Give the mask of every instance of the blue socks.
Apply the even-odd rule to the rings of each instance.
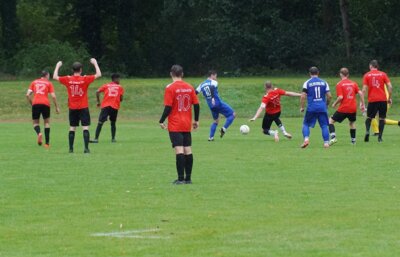
[[[215,134],[218,124],[214,122],[211,124],[210,131],[210,138],[213,138]]]
[[[229,127],[233,122],[235,118],[235,117],[236,116],[232,115],[228,117],[227,116],[226,121],[224,125],[224,128],[226,129],[230,128]]]
[[[302,134],[303,132],[303,137],[306,138],[307,136],[307,139],[310,135],[310,130],[308,126],[304,124],[303,123]]]

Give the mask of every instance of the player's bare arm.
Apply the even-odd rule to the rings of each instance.
[[[365,104],[364,95],[362,91],[359,91],[358,94],[359,94],[360,102],[360,108],[363,113],[365,110]]]
[[[98,90],[96,93],[97,105],[97,107],[100,107],[100,93]]]
[[[294,92],[288,91],[286,91],[285,96],[300,97],[302,97],[300,96],[303,94]]]
[[[258,109],[256,113],[253,118],[248,121],[255,121],[265,109],[266,107],[265,103],[262,103]]]
[[[62,61],[58,61],[60,62],[57,62],[53,75],[53,79],[55,80],[59,80],[59,70],[62,65],[63,65]]]
[[[331,101],[332,97],[332,96],[330,92],[327,92],[326,95],[326,103],[328,107]]]
[[[94,58],[92,58],[91,57],[90,62],[95,68],[96,73],[95,76],[96,79],[101,77],[102,76],[101,71],[99,67],[96,59]]]
[[[304,91],[301,95],[300,100],[300,112],[304,112],[304,108],[307,96],[307,95]]]
[[[54,104],[56,109],[56,113],[58,114],[60,113],[60,109],[57,101],[56,95],[53,91],[53,93],[50,93],[51,97],[52,97],[53,101]]]
[[[392,86],[390,82],[385,86],[387,86],[388,96],[388,103],[391,104],[392,104]]]
[[[26,92],[26,97],[29,104],[32,105],[32,97],[31,97],[33,92],[31,91],[33,90],[28,89],[27,94]]]
[[[338,96],[338,97],[334,102],[333,104],[332,102],[332,107],[335,108],[340,102],[341,104],[342,99],[343,101],[343,96]]]
[[[120,102],[124,101],[123,100],[123,95],[120,95]]]

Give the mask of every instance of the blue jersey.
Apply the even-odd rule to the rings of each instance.
[[[312,78],[306,81],[303,85],[303,92],[307,93],[307,111],[310,112],[327,112],[326,93],[330,92],[329,91],[329,86],[327,82],[317,77],[312,77]]]
[[[210,109],[215,109],[219,107],[222,101],[221,100],[218,93],[218,82],[214,80],[210,79],[207,79],[198,86],[196,90],[196,94],[201,92],[205,98]],[[215,105],[212,104],[212,99],[213,97],[215,101]]]

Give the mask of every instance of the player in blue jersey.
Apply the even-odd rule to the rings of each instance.
[[[304,112],[304,106],[307,98],[307,108],[303,123],[303,127],[302,131],[304,139],[304,141],[300,148],[305,148],[309,145],[310,127],[312,128],[315,126],[317,119],[322,131],[322,135],[324,142],[324,147],[327,148],[329,147],[329,132],[328,128],[329,122],[327,107],[332,97],[330,92],[328,83],[318,77],[319,75],[319,71],[317,67],[312,67],[308,70],[311,78],[303,84],[303,92],[301,97],[300,110],[302,112]]]
[[[208,141],[214,141],[214,137],[219,121],[219,113],[226,117],[226,121],[224,125],[220,130],[220,137],[222,138],[233,121],[234,121],[236,114],[232,108],[227,104],[220,99],[218,92],[217,72],[214,70],[210,70],[208,73],[208,78],[197,87],[196,92],[197,94],[201,92],[205,98],[210,109],[212,116],[214,120],[210,128],[210,133]]]

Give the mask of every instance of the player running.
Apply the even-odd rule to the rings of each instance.
[[[42,71],[41,78],[33,81],[30,85],[29,89],[27,90],[26,97],[28,101],[32,107],[32,113],[33,127],[37,135],[37,142],[40,147],[42,144],[42,134],[40,128],[40,116],[42,115],[44,122],[45,145],[44,146],[45,148],[49,148],[50,136],[50,103],[48,98],[48,94],[50,94],[54,103],[56,110],[57,115],[60,111],[54,90],[54,86],[49,80],[50,75],[48,71]]]
[[[346,117],[349,121],[351,142],[354,145],[356,142],[356,128],[355,124],[357,111],[357,107],[356,94],[358,94],[360,98],[360,108],[364,113],[365,107],[363,92],[359,90],[357,83],[349,79],[349,70],[346,68],[341,68],[339,73],[341,80],[336,86],[337,99],[335,101],[332,105],[333,109],[339,104],[340,104],[337,110],[329,120],[329,126],[330,138],[329,145],[333,145],[337,142],[334,123],[337,122],[341,123]]]
[[[199,118],[200,110],[198,98],[193,87],[182,80],[183,76],[183,68],[179,65],[172,65],[170,73],[173,82],[166,87],[164,97],[164,111],[159,121],[160,127],[163,129],[168,129],[171,142],[176,154],[176,166],[178,177],[173,183],[177,185],[186,184],[192,184],[191,178],[193,163],[193,156],[191,146],[192,141],[191,134],[191,129],[197,129],[199,125]],[[192,125],[192,104],[194,108],[194,121]],[[163,123],[168,116],[168,127]]]
[[[303,91],[300,102],[300,111],[304,113],[304,106],[307,98],[307,108],[303,123],[303,127],[302,131],[304,139],[304,141],[300,148],[306,148],[309,144],[310,130],[310,126],[312,129],[315,125],[317,120],[321,128],[325,148],[329,148],[329,135],[328,126],[329,122],[327,110],[327,106],[331,99],[331,94],[329,90],[329,86],[327,82],[319,78],[319,71],[317,67],[312,67],[308,70],[311,78],[303,84]]]
[[[365,122],[366,130],[366,134],[364,140],[365,142],[369,142],[369,138],[371,123],[371,121],[378,113],[379,117],[379,128],[378,143],[383,141],[382,137],[385,124],[385,120],[387,111],[387,105],[392,103],[391,94],[392,96],[392,86],[387,74],[383,72],[378,70],[378,60],[372,60],[369,65],[370,71],[365,74],[363,78],[363,88],[362,90],[364,95],[368,88],[368,98],[367,117]],[[385,89],[385,85],[387,88],[388,96],[386,96]]]
[[[72,68],[73,72],[72,76],[60,76],[58,75],[60,67],[62,66],[62,62],[60,61],[56,64],[53,79],[57,80],[66,87],[68,94],[69,118],[70,125],[69,134],[69,152],[73,154],[74,148],[73,150],[76,127],[79,126],[80,121],[83,129],[84,144],[85,146],[84,153],[90,153],[89,146],[88,148],[90,136],[89,132],[90,120],[90,115],[88,105],[88,98],[87,93],[89,85],[97,78],[101,77],[101,72],[96,59],[92,58],[89,62],[94,66],[96,71],[95,75],[82,76],[82,64],[78,62],[73,63]]]
[[[271,125],[273,121],[279,127],[286,138],[291,139],[292,135],[287,132],[280,119],[281,111],[280,97],[283,95],[296,97],[300,97],[302,95],[299,93],[291,92],[283,90],[278,88],[274,88],[271,82],[267,81],[264,86],[265,86],[266,94],[263,96],[261,104],[253,118],[249,121],[255,121],[263,111],[265,108],[265,114],[263,120],[262,128],[265,135],[269,135],[274,137],[276,143],[279,141],[279,134],[278,130],[271,130]]]
[[[120,109],[120,104],[123,100],[124,90],[120,83],[120,74],[112,74],[111,78],[112,82],[104,85],[97,90],[96,94],[97,102],[97,106],[100,107],[101,105],[101,111],[99,115],[98,124],[96,130],[95,139],[90,141],[90,143],[98,143],[98,139],[103,125],[109,117],[111,126],[111,142],[115,143],[116,141],[115,137],[116,133],[116,123],[119,107]],[[104,97],[102,102],[100,106],[100,94],[104,92]]]
[[[198,86],[196,90],[196,94],[201,92],[205,98],[210,109],[212,116],[214,120],[210,128],[210,132],[208,141],[214,141],[214,137],[219,121],[219,113],[226,117],[226,121],[224,125],[220,130],[220,137],[222,138],[231,124],[232,124],[236,116],[236,114],[232,108],[227,104],[220,99],[218,92],[217,72],[211,69],[208,73],[208,78]]]

